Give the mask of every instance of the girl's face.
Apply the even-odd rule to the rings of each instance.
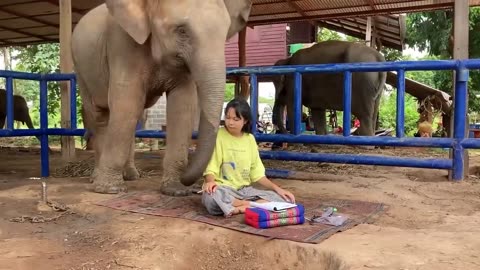
[[[225,127],[227,128],[228,132],[234,136],[239,136],[243,135],[242,129],[246,122],[243,117],[237,117],[236,113],[234,108],[229,108],[225,116]]]

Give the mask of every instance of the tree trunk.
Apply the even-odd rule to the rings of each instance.
[[[2,49],[2,53],[4,58],[4,62],[5,70],[11,70],[11,61],[10,48],[8,47],[3,47]]]

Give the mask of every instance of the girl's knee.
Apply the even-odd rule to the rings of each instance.
[[[202,203],[206,209],[209,214],[214,215],[222,215],[223,213],[221,209],[213,198],[213,196],[206,193],[202,194]]]

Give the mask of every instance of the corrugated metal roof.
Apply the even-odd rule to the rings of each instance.
[[[448,9],[453,7],[455,0],[424,0],[422,1],[392,0],[294,0],[253,0],[254,6],[249,21],[250,25],[265,24],[269,24],[279,22],[287,22],[303,20],[314,20],[322,19],[363,17],[384,14],[394,14],[405,13],[429,10]],[[476,0],[470,0],[470,5],[480,5],[480,1]]]
[[[452,8],[455,0],[424,0],[420,1],[410,0],[252,0],[253,7],[249,21],[249,25],[281,23],[297,21],[316,21],[321,20],[325,23],[332,19],[363,17],[382,14],[394,14],[419,11]],[[58,0],[0,0],[0,45],[20,45],[37,43],[58,42],[59,20]],[[102,0],[72,0],[73,11],[72,15],[74,24],[90,9],[105,1]],[[470,5],[480,5],[480,0],[470,0]]]

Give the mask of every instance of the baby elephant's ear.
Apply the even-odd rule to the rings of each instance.
[[[252,4],[250,0],[224,0],[225,5],[230,15],[231,20],[231,24],[228,31],[227,38],[228,40],[237,33],[241,31],[246,25],[250,14]]]
[[[151,30],[147,18],[147,14],[145,8],[145,0],[106,0],[106,5],[110,13],[117,23],[139,44],[143,44],[147,39],[150,34]]]

